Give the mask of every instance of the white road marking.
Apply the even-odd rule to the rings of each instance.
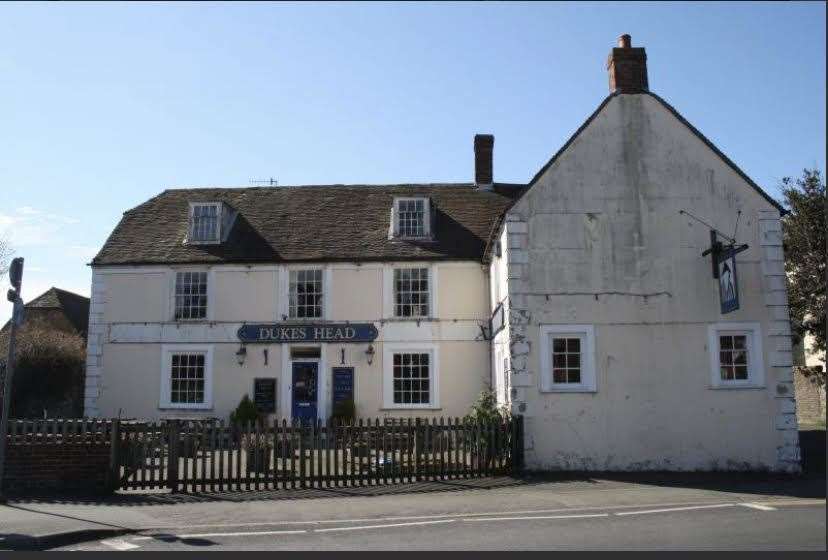
[[[122,539],[108,539],[100,541],[100,543],[105,545],[116,550],[125,551],[139,548],[140,546],[129,543]]]
[[[196,534],[179,534],[174,536],[180,539],[195,538],[218,537],[244,536],[265,535],[299,534],[303,533],[307,533],[307,530],[286,530],[282,531],[269,531],[247,532],[206,533]]]
[[[552,519],[575,519],[590,518],[609,517],[609,513],[601,513],[599,514],[565,515],[551,516],[528,516],[506,517],[473,518],[463,519],[463,521],[468,522],[504,521],[511,520],[529,520]]]
[[[583,507],[572,507],[549,509],[479,512],[475,513],[461,512],[412,516],[396,516],[367,518],[333,519],[297,521],[280,521],[237,523],[219,523],[193,524],[182,526],[153,527],[153,531],[183,529],[266,526],[331,524],[382,521],[400,521],[466,517],[481,517],[497,515],[507,516],[511,515],[538,514],[545,514],[569,512],[603,510],[626,509],[641,507],[666,507],[716,504],[720,502],[662,502],[638,504],[593,506]]]
[[[131,540],[138,541],[150,540],[154,538],[155,537],[147,536],[139,536],[135,537],[132,537]]]
[[[454,519],[446,519],[442,520],[428,521],[405,523],[389,524],[378,525],[360,526],[343,527],[319,529],[315,529],[314,532],[325,532],[348,531],[383,528],[409,526],[427,525],[451,523],[455,521]]]
[[[757,503],[740,503],[739,505],[743,507],[750,508],[762,511],[776,511],[777,508]]]
[[[646,514],[662,513],[680,511],[684,511],[706,509],[710,509],[730,507],[733,507],[737,504],[727,503],[722,504],[715,504],[672,508],[667,508],[648,510],[631,511],[614,513],[614,515],[619,516],[637,515]]]

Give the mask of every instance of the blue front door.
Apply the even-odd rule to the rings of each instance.
[[[315,422],[317,418],[318,370],[318,362],[293,362],[292,367],[292,418],[304,422]]]

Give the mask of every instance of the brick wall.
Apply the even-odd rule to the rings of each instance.
[[[101,442],[65,442],[57,444],[46,442],[10,443],[7,449],[7,457],[3,485],[4,490],[10,494],[74,492],[103,493],[107,491],[108,473],[110,458],[110,444]]]
[[[797,414],[798,422],[806,424],[814,424],[820,421],[824,422],[826,418],[825,388],[819,384],[813,376],[810,377],[805,375],[802,367],[794,367],[794,381],[796,397]]]

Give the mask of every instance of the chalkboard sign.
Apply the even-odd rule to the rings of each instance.
[[[254,401],[257,412],[262,413],[276,413],[276,378],[258,378],[254,380]]]
[[[353,386],[354,368],[350,367],[337,367],[333,369],[333,403],[335,407],[337,403],[349,400],[353,400],[354,396],[353,391]]]

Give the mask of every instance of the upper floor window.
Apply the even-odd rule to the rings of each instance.
[[[193,320],[206,319],[208,299],[207,293],[208,283],[208,275],[206,271],[187,271],[183,272],[176,272],[175,289],[174,316],[175,320]]]
[[[431,221],[430,202],[428,198],[395,198],[392,213],[393,236],[400,238],[423,238],[431,236]]]
[[[429,300],[429,268],[400,268],[394,270],[394,317],[429,317]]]
[[[304,269],[302,270],[290,270],[289,275],[289,318],[323,318],[323,269]]]
[[[188,243],[219,243],[221,239],[221,224],[222,218],[221,203],[190,203],[190,210]]]

